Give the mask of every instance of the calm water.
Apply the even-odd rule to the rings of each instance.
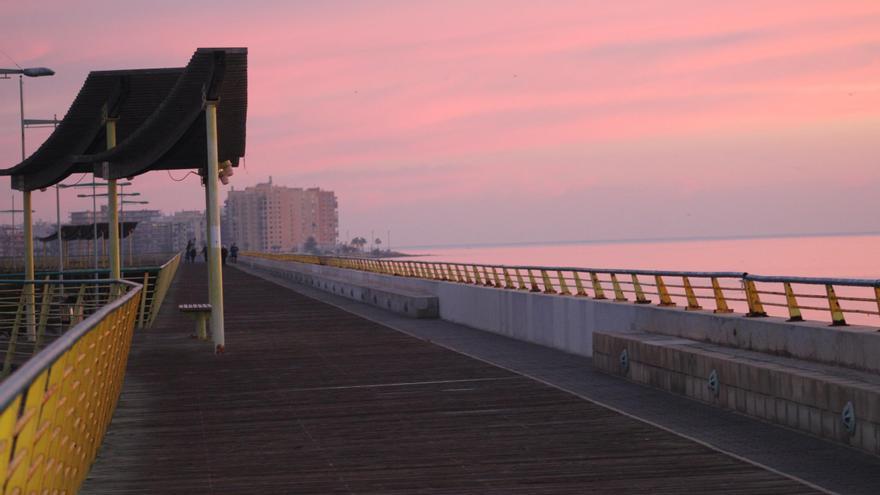
[[[431,253],[414,259],[495,264],[518,264],[579,267],[746,272],[764,275],[815,276],[866,278],[880,278],[880,235],[797,237],[718,240],[580,243],[562,244],[413,249],[404,251]]]

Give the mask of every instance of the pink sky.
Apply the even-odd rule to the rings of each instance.
[[[243,187],[272,178],[278,184],[334,189],[340,200],[340,235],[392,234],[395,245],[877,230],[880,183],[880,3],[873,1],[644,1],[640,2],[568,1],[326,1],[176,1],[126,2],[96,0],[76,2],[21,2],[0,8],[0,48],[24,67],[43,65],[56,69],[56,77],[26,81],[26,117],[41,118],[65,112],[89,70],[183,65],[198,46],[247,46],[250,50],[250,95],[247,166],[237,170],[231,185]],[[203,206],[197,177],[174,183],[164,172],[136,178],[137,191],[165,211]],[[0,80],[0,163],[8,167],[19,160],[17,83]],[[35,194],[37,218],[54,219],[54,192]],[[91,203],[66,190],[63,209],[86,209]],[[46,134],[29,130],[29,151],[33,151]],[[13,64],[0,54],[0,68]]]

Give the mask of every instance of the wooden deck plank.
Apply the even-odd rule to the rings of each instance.
[[[604,493],[810,493],[806,486],[513,373],[405,335],[233,269],[226,270],[227,354],[216,358],[209,345],[189,338],[191,322],[177,311],[177,305],[205,299],[204,264],[184,264],[153,329],[141,331],[135,338],[123,393],[112,424],[83,492],[101,494],[166,493],[272,493],[479,494]]]

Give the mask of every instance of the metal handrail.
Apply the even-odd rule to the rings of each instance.
[[[70,348],[99,323],[110,313],[133,298],[140,295],[140,285],[126,280],[107,280],[102,282],[108,285],[122,284],[138,290],[129,290],[122,296],[106,305],[77,324],[41,351],[0,384],[0,410],[5,409],[8,405],[24,387],[31,384],[38,374],[53,364],[66,351]],[[70,284],[89,283],[96,283],[95,279],[94,280],[69,281]],[[0,284],[11,282],[4,280],[0,280]],[[42,281],[26,281],[26,282],[42,283]]]
[[[6,493],[75,493],[85,478],[109,425],[121,388],[142,288],[139,284],[121,280],[94,281],[88,280],[90,284],[105,284],[120,288],[117,297],[69,329],[23,365],[0,385],[0,478]],[[41,281],[6,281],[27,286]]]
[[[681,303],[687,310],[701,310],[707,302],[714,305],[715,313],[739,312],[751,317],[768,316],[765,306],[786,309],[790,321],[804,320],[804,309],[810,317],[818,316],[817,310],[829,315],[833,325],[847,325],[845,314],[851,314],[869,324],[877,324],[877,318],[866,320],[863,316],[880,317],[880,279],[767,276],[743,272],[650,270],[553,266],[487,264],[356,257],[343,257],[291,254],[258,253],[250,252],[241,255],[325,265],[391,275],[479,285],[504,289],[525,290],[568,296],[592,297],[598,300],[611,298],[619,302],[629,301],[628,295],[638,304],[651,303],[654,299],[662,306],[675,306]],[[798,298],[826,300],[827,307],[799,305]],[[824,287],[824,294],[815,294],[805,290],[811,287]],[[872,287],[874,294],[857,294],[853,291]],[[843,301],[849,307],[841,307]]]

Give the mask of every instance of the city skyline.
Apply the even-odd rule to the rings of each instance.
[[[0,26],[10,37],[0,48],[21,65],[44,65],[57,71],[53,77],[25,81],[26,117],[62,116],[88,70],[179,65],[196,45],[248,46],[252,55],[247,157],[230,182],[237,188],[252,186],[271,175],[280,183],[335,190],[341,199],[341,232],[394,231],[396,245],[607,239],[864,231],[875,231],[880,172],[875,165],[875,137],[880,130],[877,46],[880,41],[880,6],[873,2],[792,2],[723,4],[688,1],[610,5],[606,3],[558,2],[552,10],[525,2],[453,2],[416,6],[397,1],[321,4],[261,2],[263,8],[243,9],[223,2],[135,3],[123,11],[92,0],[82,11],[101,12],[83,21],[108,27],[84,34],[57,3],[9,5]],[[163,210],[194,208],[203,200],[197,177],[155,172],[136,179],[134,188]],[[0,80],[0,159],[8,166],[18,162],[17,83]],[[54,219],[54,194],[35,193],[36,218]],[[75,210],[91,206],[66,190],[64,204]],[[29,153],[45,136],[46,130],[28,131]],[[197,13],[209,21],[196,26],[187,20]],[[125,44],[103,44],[105,37],[127,39]]]

